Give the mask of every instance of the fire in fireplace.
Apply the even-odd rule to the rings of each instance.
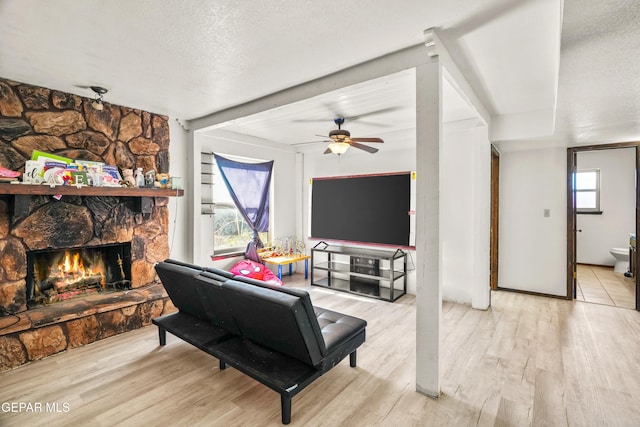
[[[131,243],[63,249],[31,251],[27,253],[27,307],[31,308],[83,297],[96,293],[109,292],[131,289]]]

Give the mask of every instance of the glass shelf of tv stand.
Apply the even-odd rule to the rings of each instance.
[[[384,300],[393,302],[405,294],[407,286],[407,276],[406,269],[407,253],[401,250],[381,250],[355,247],[331,245],[321,241],[311,249],[311,285],[329,288],[335,290]]]
[[[324,277],[326,278],[317,279],[312,285],[349,293],[383,300],[393,302],[407,293],[402,289],[398,288],[394,289],[393,300],[391,300],[391,289],[387,287],[371,285],[355,282],[350,280]]]
[[[371,278],[377,278],[389,280],[391,279],[391,270],[384,268],[380,268],[377,274],[369,274],[358,271],[349,263],[332,261],[330,262],[320,262],[315,264],[314,267],[318,270],[325,270],[338,273],[348,273],[352,276],[356,277]],[[403,271],[394,269],[394,280],[401,278],[406,274]]]
[[[357,255],[367,257],[383,259],[402,259],[406,254],[405,252],[399,249],[388,250],[364,248],[338,245],[329,245],[322,241],[315,245],[313,249],[328,253],[348,255]],[[322,244],[327,245],[323,247],[319,245]]]

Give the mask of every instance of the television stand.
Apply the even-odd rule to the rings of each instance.
[[[339,291],[351,293],[392,302],[405,295],[407,286],[407,254],[400,249],[394,250],[383,250],[334,245],[321,241],[311,249],[311,285],[324,287]]]

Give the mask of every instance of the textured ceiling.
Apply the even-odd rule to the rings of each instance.
[[[636,0],[605,0],[590,2],[571,1],[566,3],[563,35],[558,106],[558,134],[563,131],[570,140],[580,143],[592,143],[640,140],[640,51],[640,3]]]
[[[640,141],[640,45],[640,3],[636,0],[566,0],[564,4],[564,15],[562,33],[556,122],[554,136],[530,141],[512,141],[501,144],[501,149],[520,149],[544,146],[566,146],[635,141]]]
[[[0,77],[91,97],[88,85],[100,85],[109,89],[105,101],[190,120],[292,87],[400,49],[422,43],[424,28],[436,27],[450,52],[493,116],[504,116],[554,108],[557,97],[558,113],[556,135],[547,140],[562,144],[580,143],[611,138],[638,138],[638,91],[638,2],[621,0],[565,0],[562,46],[558,76],[559,0],[412,0],[399,3],[390,0],[316,1],[291,0],[239,2],[235,0],[206,1],[186,0],[46,0],[0,0]],[[279,122],[298,123],[308,117],[327,118],[329,124],[309,123],[293,139],[302,142],[330,129],[336,100],[319,97],[303,111],[280,112]],[[406,132],[403,119],[382,114],[369,117],[378,124],[358,129],[358,121],[352,121],[351,132],[363,136],[384,132]],[[345,116],[366,113],[356,93],[342,92]],[[400,93],[385,95],[387,105],[376,104],[374,110],[400,106],[388,114],[404,111],[407,101]]]

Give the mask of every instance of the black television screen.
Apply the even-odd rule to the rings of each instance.
[[[314,178],[312,182],[311,197],[311,238],[403,246],[410,246],[411,175],[409,171],[395,174],[365,175],[346,177]]]

